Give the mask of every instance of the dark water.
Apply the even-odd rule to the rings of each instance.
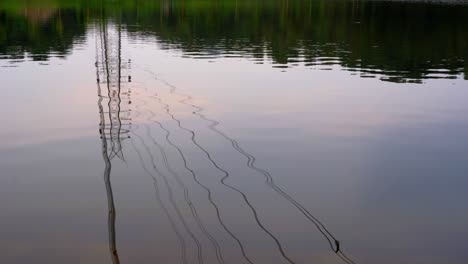
[[[53,1],[0,1],[0,84],[2,93],[0,143],[0,263],[416,263],[468,263],[466,240],[468,233],[468,88],[468,3],[463,1],[354,1],[350,0],[192,1]]]

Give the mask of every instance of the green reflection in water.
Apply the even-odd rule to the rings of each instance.
[[[350,71],[355,71],[363,77],[378,77],[385,81],[404,82],[418,82],[427,78],[455,78],[461,75],[468,80],[468,35],[466,31],[468,24],[468,5],[461,3],[437,4],[417,1],[409,2],[330,0],[289,1],[283,0],[261,1],[257,0],[187,1],[142,1],[132,0],[110,1],[51,0],[47,1],[34,1],[0,0],[0,57],[19,62],[27,56],[37,60],[46,60],[51,56],[64,56],[72,50],[74,43],[83,40],[87,28],[103,15],[111,21],[118,14],[124,26],[132,37],[138,36],[161,43],[164,48],[181,50],[185,56],[193,58],[243,57],[258,62],[272,62],[275,67],[292,67],[299,65],[322,69],[335,65],[340,65]]]

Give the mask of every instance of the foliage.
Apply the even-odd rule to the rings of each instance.
[[[132,0],[0,0],[0,54],[23,57],[26,52],[43,60],[47,54],[55,53],[63,55],[70,51],[74,42],[85,37],[87,27],[99,21],[115,20],[122,24],[132,37],[146,37],[155,36],[165,48],[179,49],[189,55],[205,56],[236,55],[253,58],[269,58],[275,63],[290,65],[299,62],[312,66],[328,63],[336,63],[362,74],[378,74],[391,81],[417,81],[432,75],[434,69],[445,69],[448,74],[454,75],[464,72],[468,77],[468,7],[463,5],[456,6],[422,3],[333,0],[214,0],[143,1]],[[43,18],[39,12],[47,13]]]

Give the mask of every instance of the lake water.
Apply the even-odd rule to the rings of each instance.
[[[240,0],[199,1],[122,1],[58,0],[36,1],[0,0],[0,84],[2,96],[0,123],[0,263],[181,263],[185,264],[238,263],[382,263],[467,263],[468,195],[468,3],[464,1]]]

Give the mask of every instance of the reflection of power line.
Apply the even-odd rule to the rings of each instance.
[[[259,173],[264,176],[266,180],[266,184],[300,211],[306,218],[312,222],[327,240],[332,250],[347,263],[355,263],[340,250],[340,243],[328,230],[321,221],[320,221],[298,202],[288,194],[285,192],[275,183],[273,178],[269,172],[263,169],[259,168],[255,165],[256,158],[241,148],[238,142],[216,128],[219,124],[217,120],[210,119],[200,113],[204,110],[203,108],[187,102],[192,99],[191,96],[186,96],[186,98],[179,101],[196,109],[193,113],[202,119],[211,123],[208,128],[218,134],[230,142],[232,146],[236,151],[247,159],[247,167]]]
[[[203,258],[202,252],[202,248],[200,242],[195,235],[190,229],[182,213],[174,199],[173,191],[171,186],[169,182],[163,173],[157,168],[155,158],[149,148],[145,143],[142,137],[135,133],[133,133],[140,141],[143,146],[150,157],[152,167],[156,174],[160,176],[164,183],[169,195],[169,200],[184,228],[191,238],[195,243],[197,248],[198,260],[199,263],[204,263]]]
[[[152,72],[148,70],[144,70],[146,71],[154,76],[156,80],[161,82],[170,88],[170,94],[178,94],[187,98],[178,101],[181,103],[197,109],[191,113],[198,116],[202,119],[211,123],[208,128],[230,142],[232,146],[236,151],[247,159],[247,167],[259,173],[265,177],[267,186],[268,186],[276,192],[302,213],[308,220],[312,222],[325,238],[333,251],[335,252],[340,259],[347,263],[354,264],[354,261],[347,256],[340,248],[340,242],[328,230],[322,222],[315,217],[302,205],[278,186],[269,172],[256,166],[255,164],[256,158],[241,148],[238,142],[217,129],[219,122],[215,120],[207,118],[206,116],[201,113],[204,109],[196,105],[186,102],[192,99],[192,97],[188,95],[184,95],[176,92],[176,87],[165,80],[159,78]],[[180,128],[191,133],[193,138],[195,137],[195,133],[192,131],[184,128],[180,126],[180,121],[175,120],[179,125]],[[166,106],[166,112],[174,119],[173,115],[169,113],[167,103]]]
[[[165,132],[166,136],[166,140],[169,144],[175,148],[181,157],[185,168],[192,176],[193,180],[203,189],[207,192],[209,202],[213,207],[215,209],[218,221],[223,228],[237,243],[239,247],[244,258],[248,263],[253,264],[253,263],[246,254],[245,249],[242,243],[238,237],[228,228],[222,219],[220,212],[219,207],[212,197],[212,192],[207,186],[200,182],[194,170],[188,166],[187,160],[183,152],[180,147],[175,144],[170,138],[170,131],[163,126],[159,121],[153,119],[149,119],[158,125]],[[159,97],[154,97],[160,102],[161,104],[161,100]],[[154,116],[155,116],[154,112],[147,110]]]
[[[268,171],[258,168],[255,164],[256,158],[241,148],[237,141],[231,138],[216,128],[219,123],[218,121],[207,118],[206,116],[200,113],[203,109],[203,108],[184,102],[191,99],[189,96],[185,99],[180,101],[181,102],[189,105],[197,109],[193,114],[198,115],[202,119],[212,123],[209,126],[210,129],[221,136],[227,140],[231,142],[232,147],[240,154],[247,158],[247,167],[259,173],[264,176],[266,180],[266,184],[295,207],[308,219],[312,222],[327,240],[332,250],[341,258],[348,263],[352,263],[354,262],[342,252],[340,248],[340,243],[327,229],[322,222],[315,217],[306,209],[304,207],[288,194],[283,191],[278,185],[276,185],[271,175]]]
[[[229,172],[219,166],[213,159],[211,154],[197,142],[196,138],[196,134],[193,130],[183,127],[180,120],[178,119],[171,113],[169,105],[161,102],[162,106],[163,104],[166,112],[177,124],[180,129],[185,131],[191,134],[191,140],[194,145],[203,152],[214,168],[223,174],[222,178],[220,179],[220,183],[229,189],[239,194],[243,199],[245,203],[252,213],[255,221],[261,230],[269,236],[273,240],[277,247],[279,252],[283,258],[283,259],[292,264],[296,263],[285,253],[285,252],[281,243],[277,237],[267,228],[263,224],[259,218],[257,211],[248,198],[245,193],[231,185],[230,185],[225,182],[230,176]]]
[[[145,165],[141,152],[137,147],[134,142],[132,138],[130,138],[131,143],[133,147],[136,152],[141,164],[144,171],[153,179],[153,183],[155,190],[156,199],[158,203],[163,210],[170,223],[172,229],[176,235],[178,241],[181,248],[181,259],[183,264],[188,264],[186,254],[186,246],[185,241],[182,235],[178,229],[176,224],[174,220],[170,214],[168,209],[164,204],[162,199],[161,198],[159,189],[158,182],[155,176],[149,171]]]
[[[163,163],[169,172],[176,180],[179,186],[183,189],[184,193],[184,198],[191,211],[191,213],[197,224],[200,229],[203,233],[210,241],[215,249],[217,259],[220,264],[224,263],[224,260],[222,256],[220,247],[216,240],[208,231],[204,225],[201,219],[199,218],[198,213],[192,201],[191,201],[188,188],[185,185],[178,174],[172,169],[170,165],[166,154],[163,147],[157,142],[151,134],[149,127],[145,125],[148,137],[152,140],[153,144],[157,147],[163,159]]]
[[[184,217],[176,203],[173,196],[173,191],[171,186],[164,173],[161,172],[156,165],[156,160],[152,153],[150,149],[142,137],[134,132],[132,132],[141,142],[149,156],[151,161],[152,167],[155,172],[163,181],[165,185],[168,192],[170,202],[183,226],[185,230],[189,235],[195,243],[197,248],[197,257],[200,264],[204,263],[202,250],[202,246],[200,242],[195,235],[190,229]],[[166,169],[171,173],[173,173],[168,164],[166,155],[162,147],[152,137],[148,129],[148,135],[153,141],[153,142],[158,149],[160,153],[163,158]],[[184,186],[184,197],[188,205],[192,208],[192,203],[188,197],[188,192]],[[140,114],[140,106],[136,104],[137,113]],[[176,177],[179,184],[179,177],[176,175],[172,175]],[[155,181],[157,179],[153,177]]]
[[[247,256],[243,245],[239,238],[228,228],[224,222],[221,217],[219,208],[217,204],[213,199],[211,190],[205,185],[201,183],[196,175],[195,171],[188,166],[187,161],[185,155],[182,151],[170,138],[170,131],[164,127],[161,123],[153,119],[149,119],[158,125],[165,133],[165,137],[168,144],[175,148],[179,154],[182,159],[185,169],[191,174],[193,179],[196,183],[198,185],[207,192],[209,202],[213,207],[215,209],[218,221],[225,231],[236,241],[240,248],[242,254],[245,259],[248,263],[253,264],[253,262]],[[214,238],[208,233],[206,234],[209,238],[214,246],[217,252],[216,252],[218,260],[224,262],[222,258],[221,251],[218,244]],[[154,112],[147,110],[154,116],[155,116]],[[156,97],[160,102],[161,102],[160,98]]]

